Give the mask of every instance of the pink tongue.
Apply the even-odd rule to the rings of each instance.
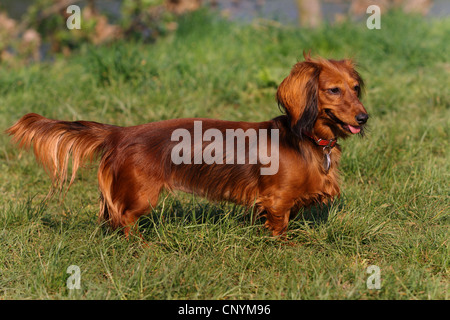
[[[355,134],[360,132],[361,128],[360,130],[360,127],[354,127],[350,125],[348,125],[349,130],[350,128],[351,133]]]

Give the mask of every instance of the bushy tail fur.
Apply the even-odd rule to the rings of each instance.
[[[115,126],[88,121],[77,121],[71,122],[48,119],[40,115],[33,113],[29,113],[24,116],[15,124],[5,132],[13,137],[13,141],[23,148],[28,150],[33,146],[35,156],[52,178],[53,186],[50,195],[56,190],[62,191],[66,187],[67,191],[74,181],[77,171],[83,164],[87,160],[91,161],[97,155],[101,156],[105,151],[105,140]],[[70,181],[67,184],[70,159],[72,157]]]

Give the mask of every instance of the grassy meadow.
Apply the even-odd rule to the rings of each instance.
[[[31,154],[15,148],[5,134],[0,135],[0,299],[449,299],[450,126],[449,87],[450,19],[434,20],[394,13],[382,15],[382,30],[369,30],[363,21],[324,26],[316,30],[306,30],[264,21],[248,24],[230,23],[201,12],[182,18],[176,32],[151,44],[123,42],[101,47],[85,46],[69,57],[58,56],[54,60],[20,67],[0,65],[0,128],[2,132],[27,112],[35,112],[54,119],[87,120],[127,126],[165,119],[185,117],[206,117],[230,120],[263,121],[280,115],[275,99],[276,88],[305,50],[329,58],[354,58],[366,83],[366,91],[362,100],[371,117],[365,138],[353,137],[343,142],[341,197],[328,208],[306,210],[290,223],[286,241],[272,239],[260,221],[253,226],[241,207],[226,203],[211,203],[189,194],[164,195],[154,213],[139,222],[147,247],[139,237],[127,241],[117,232],[109,232],[97,224],[98,196],[95,164],[82,170],[63,203],[56,198],[43,202],[50,186],[50,180]],[[66,285],[69,265],[78,265],[81,271],[81,289],[69,290]],[[370,264],[380,267],[381,289],[369,289],[366,284]]]

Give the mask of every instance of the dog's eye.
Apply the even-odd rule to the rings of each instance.
[[[360,91],[360,87],[361,86],[357,85],[355,87],[354,85],[354,89],[358,94]]]
[[[328,89],[329,92],[333,94],[338,94],[340,93],[340,89],[336,87],[334,88]]]

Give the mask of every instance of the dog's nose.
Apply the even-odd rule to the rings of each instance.
[[[356,114],[355,118],[358,123],[359,124],[361,125],[366,123],[368,118],[369,118],[369,115],[365,113],[361,113],[357,115]]]

